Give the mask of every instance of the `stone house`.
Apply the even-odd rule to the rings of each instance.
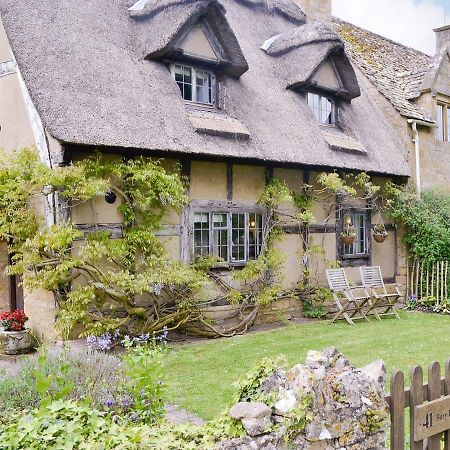
[[[264,213],[257,200],[272,176],[283,180],[297,192],[305,182],[313,186],[320,171],[367,171],[378,184],[390,180],[406,181],[420,166],[421,187],[448,182],[449,110],[448,28],[438,31],[440,52],[433,58],[331,17],[331,0],[275,0],[159,0],[99,0],[81,5],[74,1],[39,0],[24,2],[0,0],[0,146],[9,151],[34,144],[48,166],[64,165],[96,150],[113,155],[143,155],[162,160],[167,168],[178,162],[190,182],[189,193],[192,201],[180,217],[168,217],[161,236],[174,258],[188,262],[197,254],[215,254],[237,268],[258,256]],[[403,261],[396,230],[387,222],[388,240],[382,245],[371,242],[371,225],[379,220],[366,204],[333,204],[331,212],[318,204],[313,211],[317,221],[310,233],[326,255],[307,262],[323,277],[325,260],[338,260],[358,282],[357,267],[370,264],[381,265],[387,280],[401,280]],[[25,305],[37,335],[53,340],[54,300],[50,292],[22,292],[16,279],[3,277],[0,283],[0,309]],[[94,207],[82,205],[72,211],[72,221],[84,229],[120,229],[121,218],[116,205],[97,197]],[[304,247],[299,228],[286,222],[280,248],[287,256],[283,271],[286,287],[297,284],[302,272]],[[345,221],[350,221],[358,228],[356,243],[345,247],[338,238]],[[1,270],[8,263],[5,243],[0,250]],[[42,212],[49,222],[59,219],[56,213],[44,208]]]

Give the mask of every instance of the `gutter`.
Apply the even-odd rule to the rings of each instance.
[[[434,122],[430,122],[422,120],[416,119],[407,119],[407,121],[411,126],[414,133],[413,141],[415,145],[415,169],[416,193],[419,198],[421,191],[421,181],[420,158],[420,145],[419,132],[417,126],[422,126],[432,128],[436,128],[437,124]]]

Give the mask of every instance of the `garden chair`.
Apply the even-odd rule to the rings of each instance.
[[[395,316],[398,320],[400,318],[395,308],[395,305],[398,299],[403,296],[396,284],[391,284],[385,285],[383,279],[380,266],[369,266],[367,267],[360,267],[361,280],[367,295],[371,296],[370,306],[366,314],[373,313],[379,321],[381,320],[381,316]],[[393,287],[396,289],[390,292],[387,290],[386,286]]]
[[[345,319],[349,324],[354,325],[354,319],[362,319],[369,321],[367,315],[364,311],[366,304],[370,299],[370,297],[364,289],[365,296],[355,296],[353,291],[356,289],[363,289],[360,287],[350,287],[343,267],[338,269],[326,269],[326,277],[338,310],[332,318],[331,321],[333,323],[339,320]]]

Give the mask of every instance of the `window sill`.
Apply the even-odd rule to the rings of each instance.
[[[212,110],[217,109],[215,104],[206,103],[191,101],[187,100],[183,100],[185,105],[189,107],[204,109],[208,110]]]
[[[248,261],[244,261],[228,262],[218,263],[211,267],[211,270],[216,271],[227,270],[231,270],[235,268],[237,269],[241,269],[245,267],[249,262],[254,260],[250,260]]]
[[[341,267],[352,267],[365,266],[369,264],[370,259],[369,255],[363,255],[365,256],[358,255],[354,257],[343,257],[341,261]]]

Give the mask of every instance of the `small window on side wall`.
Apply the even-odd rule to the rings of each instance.
[[[180,90],[182,97],[185,101],[208,105],[213,105],[215,101],[214,95],[215,85],[215,75],[210,71],[181,64],[174,64],[171,69],[174,78]]]
[[[344,213],[344,228],[352,227],[355,232],[355,239],[353,243],[354,244],[344,245],[343,257],[346,258],[364,257],[368,255],[368,250],[367,241],[368,243],[367,229],[368,217],[367,212],[349,212]]]
[[[438,127],[437,129],[438,137],[438,141],[445,142],[450,142],[450,105],[442,103],[437,103],[437,123]]]
[[[332,100],[325,96],[319,94],[313,93],[307,93],[307,102],[313,113],[318,123],[324,125],[333,125],[335,122],[335,106]]]

